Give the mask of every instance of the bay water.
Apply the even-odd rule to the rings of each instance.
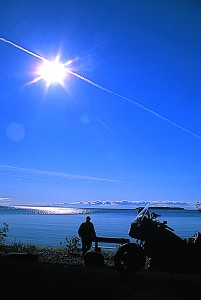
[[[0,228],[2,228],[3,223],[7,223],[9,226],[8,236],[6,240],[7,244],[15,243],[32,244],[39,246],[51,247],[56,248],[61,247],[61,245],[65,245],[66,237],[78,236],[78,228],[81,223],[84,222],[87,215],[91,215],[91,220],[94,224],[97,236],[125,238],[130,238],[131,242],[134,241],[129,237],[128,232],[131,223],[136,217],[138,210],[136,209],[118,209],[96,208],[82,208],[48,207],[10,207],[0,206]],[[181,237],[184,238],[192,237],[197,231],[201,232],[201,213],[196,210],[164,209],[155,209],[149,208],[150,213],[153,211],[162,216],[158,218],[161,221],[167,221],[168,226],[174,229],[174,232]],[[111,247],[115,245],[107,245]]]

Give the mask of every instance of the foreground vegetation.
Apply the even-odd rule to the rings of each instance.
[[[29,254],[36,258],[38,262],[45,263],[61,264],[72,265],[83,265],[83,257],[81,253],[81,246],[80,239],[76,236],[66,236],[66,239],[64,243],[60,243],[60,247],[58,248],[37,246],[32,244],[25,244],[18,242],[13,243],[9,244],[6,244],[6,238],[8,237],[9,227],[5,222],[0,230],[0,259],[4,259],[13,256],[11,255],[24,254]],[[109,252],[103,252],[105,261],[105,265],[111,267],[113,266],[113,254]]]

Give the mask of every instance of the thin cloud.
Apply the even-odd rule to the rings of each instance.
[[[0,197],[0,201],[3,202],[10,202],[11,200],[11,198],[5,197]]]
[[[5,173],[1,171],[0,175],[10,176],[15,177],[21,177],[29,179],[33,179],[33,175],[38,176],[38,175],[43,176],[53,177],[70,179],[79,180],[84,180],[99,181],[125,183],[134,183],[129,181],[121,180],[117,179],[105,178],[90,176],[75,174],[67,173],[63,172],[49,171],[37,169],[27,168],[18,167],[14,166],[0,164],[0,169],[3,169],[7,171]],[[11,173],[8,172],[10,171]]]

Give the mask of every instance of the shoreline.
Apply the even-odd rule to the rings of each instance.
[[[0,209],[29,209],[45,208],[45,209],[49,208],[73,209],[90,210],[115,210],[113,209],[120,210],[136,210],[136,211],[140,208],[144,208],[144,206],[138,206],[132,207],[126,206],[121,206],[117,207],[110,206],[112,207],[99,206],[93,205],[95,206],[74,206],[76,205],[68,206],[50,205],[46,204],[42,205],[36,205],[22,204],[20,205],[14,205],[10,206],[6,205],[0,205]],[[150,205],[149,208],[150,209],[170,210],[198,210],[195,208],[187,209],[183,207],[177,206],[158,206]]]

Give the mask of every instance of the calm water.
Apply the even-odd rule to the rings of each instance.
[[[115,237],[120,237],[129,238],[128,231],[131,223],[137,215],[137,209],[88,209],[68,208],[48,207],[40,208],[36,207],[26,208],[16,208],[0,207],[0,228],[4,222],[9,224],[9,231],[7,241],[7,243],[20,242],[24,244],[29,244],[29,243],[41,246],[60,247],[60,243],[65,241],[65,237],[68,236],[77,235],[78,226],[85,220],[86,215],[90,215],[93,222],[98,236]],[[193,210],[168,210],[154,209],[154,211],[161,215],[159,219],[168,221],[168,225],[174,229],[176,234],[184,238],[193,236],[196,231],[201,231],[201,213]],[[153,211],[151,208],[149,212]]]

